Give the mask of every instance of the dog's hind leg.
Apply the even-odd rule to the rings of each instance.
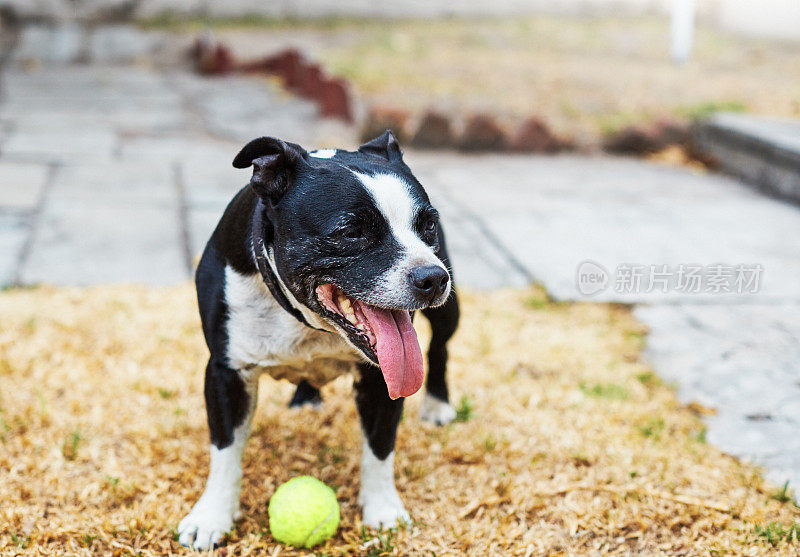
[[[420,411],[420,419],[440,425],[444,425],[452,421],[456,417],[456,412],[450,403],[446,375],[448,357],[447,344],[457,329],[460,314],[458,300],[455,290],[453,289],[446,303],[441,306],[422,310],[423,315],[427,318],[431,326],[431,338],[428,354],[429,367],[426,385],[426,393]],[[438,255],[449,269],[450,264],[444,243],[444,237],[440,228],[440,249]]]
[[[384,378],[378,368],[365,364],[359,364],[360,378],[355,382],[357,408],[361,419],[363,446],[361,466],[361,486],[359,494],[359,504],[363,510],[362,523],[375,528],[393,527],[400,521],[410,522],[410,518],[403,505],[395,486],[394,477],[394,449],[397,429],[402,413],[404,398],[391,400]]]
[[[322,403],[322,398],[319,389],[313,386],[303,379],[298,385],[292,398],[289,404],[289,408],[298,408],[308,404],[317,409]]]
[[[201,550],[212,549],[231,528],[239,513],[239,502],[242,472],[241,458],[250,430],[251,421],[257,400],[258,375],[232,369],[211,358],[206,369],[205,396],[211,442],[210,453],[210,472],[204,492],[191,511],[180,523],[177,529],[181,545]]]

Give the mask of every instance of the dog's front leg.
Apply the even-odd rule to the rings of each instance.
[[[190,512],[178,525],[179,542],[183,545],[201,550],[211,549],[230,530],[239,513],[239,500],[242,474],[241,461],[243,450],[250,432],[251,420],[257,401],[258,375],[233,370],[211,358],[206,369],[205,388],[206,406],[211,440],[210,457],[210,471],[205,490]]]
[[[361,487],[359,497],[359,503],[363,510],[363,523],[374,528],[393,527],[400,521],[410,521],[410,517],[403,505],[395,486],[393,466],[394,462],[394,449],[397,429],[402,413],[404,399],[391,400],[383,376],[378,368],[364,364],[358,366],[361,376],[355,385],[356,391],[356,402],[361,421],[363,442],[363,449],[361,465]]]

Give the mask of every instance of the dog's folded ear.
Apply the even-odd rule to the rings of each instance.
[[[375,156],[381,157],[391,162],[402,161],[402,152],[398,143],[391,130],[387,129],[382,135],[364,144],[359,147],[359,152]]]
[[[276,204],[286,192],[291,184],[298,163],[307,159],[308,153],[300,145],[269,137],[261,137],[251,141],[245,145],[235,158],[232,165],[236,168],[246,168],[253,165],[253,173],[250,184],[256,193],[264,199]]]

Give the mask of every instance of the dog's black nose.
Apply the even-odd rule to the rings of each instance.
[[[449,278],[447,271],[440,266],[432,265],[415,267],[411,272],[411,280],[413,288],[418,296],[430,302],[445,291]]]

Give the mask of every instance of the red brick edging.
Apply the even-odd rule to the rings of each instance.
[[[402,144],[421,149],[456,149],[467,152],[496,152],[551,153],[578,149],[578,145],[573,139],[557,136],[540,116],[532,116],[524,120],[512,131],[508,131],[493,114],[476,113],[466,117],[458,132],[451,116],[435,110],[428,110],[415,119],[407,109],[376,104],[369,108],[361,130],[363,140],[369,140],[391,128]],[[288,90],[317,104],[320,116],[341,119],[348,122],[354,122],[353,105],[350,93],[352,89],[344,78],[329,75],[320,64],[310,61],[297,49],[286,49],[269,56],[245,62],[237,61],[229,47],[208,37],[199,37],[190,52],[197,72],[208,75],[222,75],[238,72],[279,76]],[[671,145],[689,146],[689,126],[666,117],[647,124],[628,126],[601,139],[601,146],[604,151],[617,154],[640,155],[655,153]]]
[[[339,118],[348,122],[353,122],[352,103],[347,84],[342,78],[328,75],[319,64],[308,61],[297,49],[286,49],[272,55],[246,62],[238,62],[228,46],[200,36],[196,41],[190,53],[196,69],[199,73],[207,75],[224,75],[236,72],[274,75],[281,78],[285,87],[294,93],[315,102],[322,117]]]

